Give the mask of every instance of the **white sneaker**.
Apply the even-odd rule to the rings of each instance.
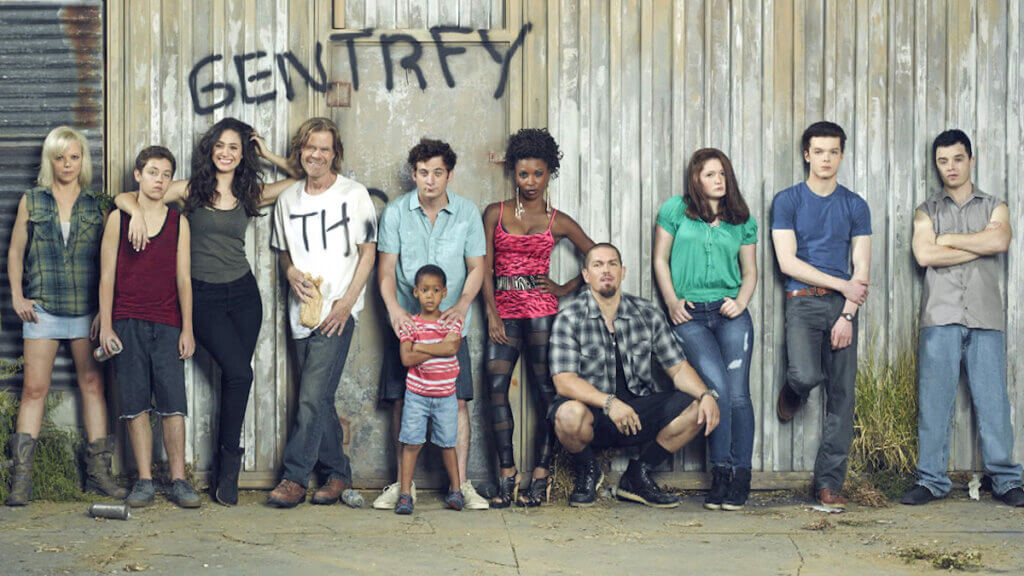
[[[477,493],[471,481],[467,480],[460,488],[464,498],[464,508],[471,510],[484,510],[489,509],[489,502]]]
[[[372,505],[373,509],[389,510],[393,510],[399,499],[401,487],[400,482],[396,482],[387,486],[382,492],[374,501]],[[415,505],[417,497],[415,483],[412,481],[411,490],[411,495]]]

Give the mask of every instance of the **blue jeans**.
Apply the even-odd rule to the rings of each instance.
[[[707,303],[694,303],[695,308],[691,310],[692,320],[673,327],[673,333],[682,346],[687,359],[691,363],[706,385],[719,393],[720,423],[710,436],[709,442],[710,460],[713,466],[751,468],[754,433],[754,416],[749,389],[750,364],[753,346],[753,327],[750,314],[746,310],[736,318],[729,319],[719,313],[723,300]]]
[[[983,468],[992,481],[994,492],[1000,495],[1022,484],[1022,466],[1012,461],[1014,434],[1010,418],[1010,405],[1006,388],[1005,334],[1001,331],[967,328],[961,325],[947,325],[921,328],[919,336],[918,364],[919,432],[920,453],[918,464],[918,484],[927,488],[936,496],[944,496],[950,491],[951,482],[947,474],[950,430],[961,367],[965,369],[979,431]]]
[[[354,320],[350,317],[340,334],[327,338],[319,331],[315,331],[307,338],[295,340],[299,375],[298,406],[293,427],[283,456],[284,478],[306,486],[315,466],[319,464],[321,473],[329,478],[338,478],[351,485],[352,477],[349,459],[343,452],[343,433],[335,406],[335,395],[341,378],[354,330]]]

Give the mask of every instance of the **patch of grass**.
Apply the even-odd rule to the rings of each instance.
[[[571,455],[560,444],[555,447],[555,453],[552,459],[552,481],[551,498],[552,502],[568,501],[569,496],[574,488],[575,470],[575,464]],[[605,481],[601,486],[609,486],[608,476],[610,469],[611,461],[619,452],[614,449],[607,449],[603,451],[595,451],[595,459],[605,474]]]
[[[850,468],[854,475],[889,498],[897,497],[913,485],[918,455],[917,416],[918,409],[917,392],[916,339],[904,344],[891,361],[874,354],[859,365],[856,384],[855,435],[849,457]]]
[[[911,563],[917,560],[925,560],[930,562],[935,568],[947,570],[972,570],[981,566],[981,553],[976,550],[932,551],[921,547],[914,546],[910,547],[897,549],[896,554],[907,563]]]
[[[86,501],[90,499],[81,490],[81,478],[77,455],[81,444],[81,439],[77,432],[63,429],[54,424],[51,417],[52,410],[60,403],[61,393],[51,392],[46,399],[43,423],[37,442],[33,465],[33,500],[68,501]],[[15,430],[19,403],[17,393],[7,388],[0,390],[0,445],[3,456],[0,460],[10,459],[9,441]],[[10,490],[12,468],[0,467],[0,500],[5,500]],[[21,361],[14,363],[0,361],[0,376],[7,377],[21,371]]]

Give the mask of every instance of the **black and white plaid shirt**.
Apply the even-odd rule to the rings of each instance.
[[[660,365],[666,370],[686,360],[684,353],[672,334],[663,313],[649,300],[623,293],[614,323],[615,335],[609,333],[597,303],[589,289],[585,288],[556,315],[549,343],[549,363],[551,376],[563,373],[574,373],[604,393],[614,394],[616,387],[615,343],[617,343],[621,356],[628,389],[637,396],[646,396],[656,391],[652,370],[652,357],[656,357]]]

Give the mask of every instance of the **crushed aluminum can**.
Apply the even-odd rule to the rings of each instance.
[[[125,502],[119,503],[97,503],[90,506],[89,510],[89,514],[96,518],[103,518],[125,520],[130,519],[130,508],[129,504]]]

